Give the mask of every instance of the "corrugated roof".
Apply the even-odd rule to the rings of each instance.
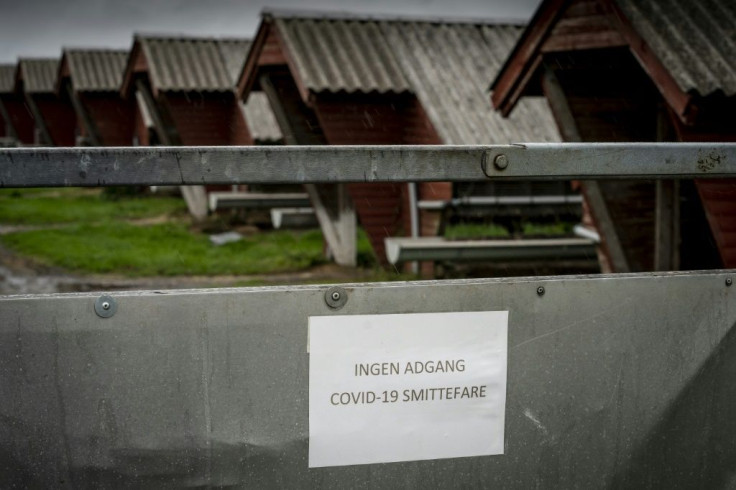
[[[234,90],[252,42],[247,39],[227,39],[183,37],[135,36],[145,54],[152,83],[159,91],[186,91],[229,92]],[[252,94],[242,109],[254,141],[279,141],[282,136],[272,111],[264,94]]]
[[[522,32],[522,26],[463,22],[437,22],[338,18],[320,19],[295,17],[290,14],[272,14],[302,82],[308,90],[315,92],[412,92],[418,97],[444,144],[482,144],[524,141],[558,141],[560,137],[546,101],[542,99],[525,99],[509,120],[503,118],[492,109],[487,91],[488,81],[493,79]]]
[[[69,69],[72,86],[76,91],[117,91],[120,87],[127,60],[128,52],[123,50],[95,49],[66,49],[64,53]]]
[[[556,141],[560,138],[554,121],[545,100],[540,99],[524,101],[512,118],[507,120],[493,110],[487,91],[488,80],[492,80],[521,33],[521,27],[505,25],[441,24],[400,22],[382,22],[381,27],[400,60],[413,89],[437,131],[445,144],[477,144],[522,141]]]
[[[728,96],[736,94],[736,3],[732,0],[615,0],[635,29],[650,47],[684,92],[695,92],[704,96],[721,89]]]
[[[0,93],[10,93],[14,91],[15,80],[16,64],[4,64],[0,66]]]
[[[411,88],[396,58],[392,49],[376,22],[365,22],[361,20],[297,18],[282,17],[275,20],[277,25],[302,81],[306,88],[315,92],[325,91],[370,92],[406,92]]]
[[[226,68],[230,76],[231,82],[233,87],[237,85],[238,80],[247,56],[251,46],[251,41],[243,39],[219,39],[217,43]]]
[[[275,142],[281,140],[283,137],[279,126],[272,111],[265,94],[261,92],[252,92],[243,107],[244,116],[252,137],[254,141],[269,142]]]
[[[24,86],[24,91],[28,93],[53,93],[58,69],[59,59],[51,58],[41,58],[33,59],[19,59],[19,68],[22,78]]]
[[[140,43],[147,60],[149,72],[153,84],[157,90],[168,91],[205,91],[222,92],[234,90],[235,65],[243,63],[249,48],[249,43],[244,40],[220,40],[211,38],[162,37],[136,36],[136,41]],[[243,50],[242,55],[236,53],[239,48]],[[242,61],[238,60],[242,56]]]

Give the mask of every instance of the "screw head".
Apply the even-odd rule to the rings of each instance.
[[[330,308],[335,309],[339,309],[343,307],[346,303],[348,299],[347,291],[340,287],[335,286],[330,288],[326,291],[324,295],[324,299],[326,303]]]
[[[499,170],[503,170],[507,168],[508,166],[508,159],[506,155],[504,154],[500,154],[495,157],[494,162],[494,166]]]
[[[536,291],[539,296],[541,296],[545,294],[545,288],[541,286],[539,286]]]
[[[109,318],[115,315],[117,310],[117,303],[115,299],[110,296],[104,295],[96,299],[94,306],[95,313],[102,318]]]
[[[726,286],[730,286],[734,283],[733,282],[732,278],[728,277],[730,278],[726,278],[725,282]]]

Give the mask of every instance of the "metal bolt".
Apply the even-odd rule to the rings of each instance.
[[[111,296],[103,295],[98,298],[95,302],[94,308],[95,312],[99,317],[104,318],[109,318],[115,315],[117,310],[117,303],[115,299]]]
[[[330,288],[325,292],[324,297],[326,304],[331,308],[335,309],[339,309],[343,307],[348,300],[348,296],[347,292],[342,288],[336,286]]]
[[[732,278],[728,277],[730,278],[726,278],[725,282],[726,286],[730,286],[734,283],[733,282]]]
[[[504,154],[500,154],[495,157],[494,162],[494,166],[499,170],[503,170],[507,168],[508,166],[508,159],[506,155]]]
[[[541,286],[540,285],[537,289],[537,293],[539,296],[543,296],[545,293],[545,288]]]

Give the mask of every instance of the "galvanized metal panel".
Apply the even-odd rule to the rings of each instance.
[[[128,52],[123,50],[99,49],[66,49],[63,55],[68,64],[72,86],[75,90],[92,92],[103,91],[119,91],[126,65]]]
[[[21,58],[18,65],[19,75],[23,82],[24,91],[27,93],[50,93],[54,92],[59,62],[60,60],[56,58]]]
[[[516,179],[557,180],[580,179],[645,179],[655,177],[686,178],[725,178],[736,174],[736,143],[643,143],[639,144],[601,143],[568,143],[564,144],[529,144],[482,146],[401,145],[397,146],[244,146],[198,147],[22,148],[0,149],[0,187],[106,186],[121,185],[189,185],[255,183],[298,183],[474,181]]]
[[[347,285],[348,301],[341,310],[332,310],[325,303],[323,286],[161,292],[111,293],[118,310],[110,319],[95,315],[97,294],[0,297],[0,487],[177,487],[206,486],[355,488],[359,487],[514,488],[713,488],[733,485],[736,393],[732,380],[736,362],[736,296],[727,283],[730,273],[719,272]],[[308,381],[307,320],[310,315],[343,315],[488,310],[509,310],[508,379],[504,455],[496,456],[314,469],[308,469]]]
[[[683,92],[695,92],[704,96],[720,90],[728,96],[736,94],[736,31],[736,4],[730,0],[693,1],[689,0],[615,0],[630,22],[673,77]]]

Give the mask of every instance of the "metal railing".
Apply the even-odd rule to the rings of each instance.
[[[360,146],[134,147],[86,148],[25,148],[0,150],[0,187],[108,186],[125,185],[167,185],[395,182],[521,180],[694,178],[722,178],[736,175],[736,146],[728,143],[645,143],[637,144],[599,143],[533,144],[473,146]]]
[[[405,282],[398,283],[11,296],[0,297],[0,486],[83,487],[169,486],[342,487],[375,486],[623,488],[645,487],[698,488],[732,485],[736,435],[734,374],[736,307],[732,271],[709,271]],[[501,454],[446,459],[408,458],[400,462],[317,468],[310,467],[310,320],[333,316],[338,322],[359,315],[403,314],[508,311],[507,365]],[[736,178],[736,144],[645,144],[637,145],[577,144],[465,147],[97,148],[0,150],[0,187],[343,182],[393,182],[501,179]],[[373,427],[353,428],[350,437],[370,435]],[[412,434],[397,426],[398,443]]]

